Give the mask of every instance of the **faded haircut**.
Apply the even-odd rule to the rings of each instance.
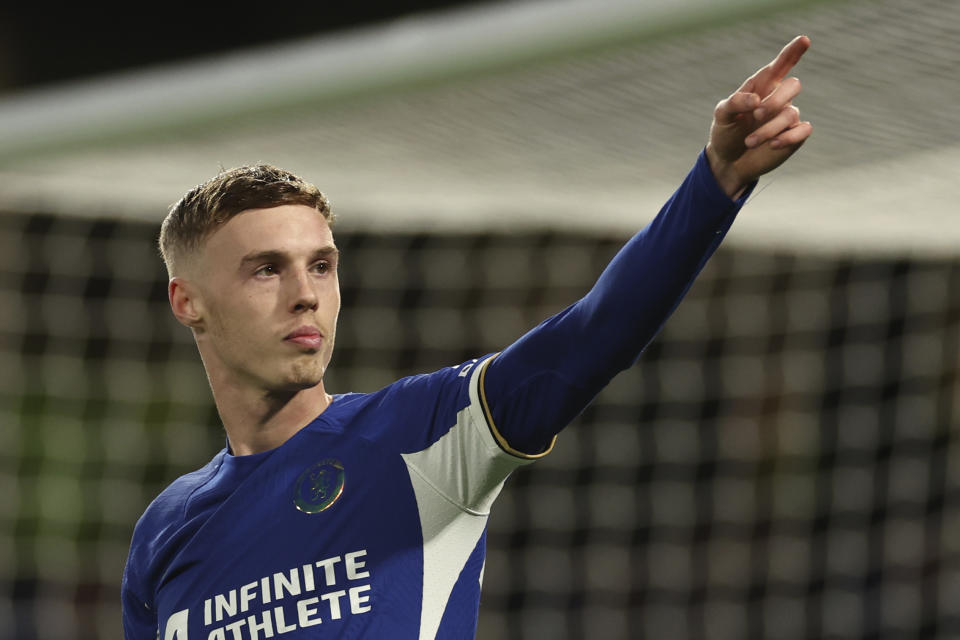
[[[246,210],[270,208],[283,205],[303,205],[316,209],[332,226],[334,219],[328,200],[318,188],[290,172],[267,164],[245,166],[223,171],[213,178],[193,188],[172,206],[161,226],[158,245],[169,274],[173,276],[177,263],[198,250],[207,237],[235,216]]]

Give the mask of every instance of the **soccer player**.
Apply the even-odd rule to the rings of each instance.
[[[432,373],[403,379],[376,392],[329,395],[323,382],[332,353],[340,304],[336,250],[328,203],[316,187],[285,171],[266,165],[229,170],[190,191],[173,207],[162,226],[159,243],[170,275],[169,298],[174,316],[193,332],[226,433],[228,446],[201,469],[177,479],[153,501],[136,525],[122,585],[123,621],[127,640],[302,638],[469,638],[475,636],[489,509],[511,471],[548,453],[557,434],[620,371],[631,366],[679,301],[727,231],[758,177],[785,161],[813,131],[793,105],[801,84],[786,75],[810,45],[801,35],[716,107],[707,145],[683,183],[654,220],[625,245],[584,298],[541,324],[502,351]]]

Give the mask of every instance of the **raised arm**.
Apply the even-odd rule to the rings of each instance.
[[[809,46],[809,39],[802,35],[787,45],[773,61],[759,70],[716,107],[708,143],[695,166],[655,219],[624,246],[584,298],[536,327],[497,356],[484,371],[482,386],[493,428],[502,446],[513,453],[533,457],[547,450],[554,437],[619,372],[632,365],[680,301],[725,234],[759,176],[781,165],[810,136],[812,125],[801,121],[793,102],[801,87],[796,78],[784,79]]]

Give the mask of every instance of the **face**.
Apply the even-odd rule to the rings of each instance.
[[[211,380],[239,386],[249,386],[269,392],[292,392],[312,387],[321,382],[332,355],[340,298],[337,269],[338,257],[331,230],[325,218],[314,209],[303,205],[284,205],[272,208],[248,210],[234,217],[207,239],[192,272],[200,321],[194,328],[199,348]]]

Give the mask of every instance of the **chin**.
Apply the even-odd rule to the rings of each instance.
[[[260,378],[263,387],[273,393],[293,393],[310,389],[322,383],[326,369],[318,358],[311,361],[288,362],[281,366],[270,371],[262,371]]]
[[[267,395],[281,397],[289,397],[316,387],[322,381],[285,380],[287,381],[279,381],[274,384],[269,386],[266,390]]]
[[[297,376],[280,383],[278,390],[293,391],[300,391],[312,388],[316,386],[322,382],[322,376]]]
[[[283,383],[290,390],[303,390],[315,387],[322,382],[325,371],[320,367],[319,370],[314,371],[294,370]]]

